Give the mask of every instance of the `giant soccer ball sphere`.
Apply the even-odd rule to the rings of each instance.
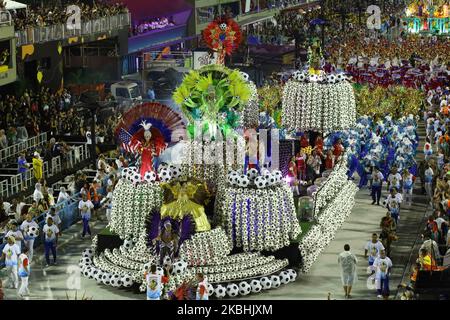
[[[131,275],[128,274],[124,276],[121,279],[122,285],[127,288],[132,286],[133,285],[133,281]]]
[[[214,286],[212,284],[208,283],[207,286],[208,296],[213,296],[213,295],[215,292]]]
[[[133,184],[137,184],[141,182],[142,181],[141,176],[139,172],[134,172],[131,178],[131,181]]]
[[[224,298],[226,296],[227,290],[225,287],[219,284],[215,289],[215,293],[216,297],[220,299],[220,298]]]
[[[280,280],[282,284],[286,284],[290,282],[290,277],[288,272],[286,271],[282,271],[279,276],[280,276]]]
[[[251,280],[250,284],[252,293],[259,293],[262,289],[262,287],[260,281],[256,279],[252,279],[254,280]]]
[[[263,277],[260,279],[260,283],[261,285],[263,290],[267,290],[271,288],[271,284],[272,284],[271,280],[267,277]]]
[[[133,247],[133,243],[131,239],[125,239],[123,244],[123,248],[127,250],[131,250]]]
[[[248,187],[250,181],[249,180],[247,176],[248,175],[241,175],[238,179],[238,186],[242,188]]]
[[[280,170],[276,170],[272,172],[272,176],[275,178],[277,185],[279,182],[280,184],[283,179],[282,173]]]
[[[96,281],[96,282],[100,284],[101,282],[102,284],[102,279],[104,272],[101,270],[97,269],[97,273],[94,277],[94,278]]]
[[[287,271],[290,278],[290,282],[295,282],[295,281],[297,277],[297,273],[296,271],[292,269],[288,269]]]
[[[93,250],[90,248],[88,248],[84,250],[82,254],[82,258],[87,258],[91,259],[93,255]]]
[[[231,283],[227,285],[227,295],[230,297],[236,297],[239,293],[239,289],[238,285],[234,283]]]
[[[251,285],[247,282],[244,281],[240,282],[238,286],[239,286],[239,294],[243,296],[250,294],[252,290]]]
[[[249,179],[249,180],[253,181],[258,175],[258,170],[254,168],[252,168],[247,171],[247,176]]]
[[[182,174],[182,170],[181,169],[179,166],[172,165],[170,166],[171,174],[172,179],[176,179],[180,178]]]
[[[145,182],[150,183],[156,181],[156,179],[157,177],[155,172],[151,171],[147,171],[144,175],[144,180]]]
[[[265,177],[263,176],[260,176],[256,177],[256,178],[254,182],[257,188],[261,189],[266,187],[267,185],[267,181]]]
[[[161,182],[168,182],[170,181],[172,177],[171,170],[167,168],[163,169],[162,169],[159,174],[159,178]]]
[[[187,267],[187,263],[186,263],[183,261],[176,261],[172,266],[172,274],[175,275],[180,275],[184,273],[186,271]]]
[[[233,186],[237,186],[238,180],[240,176],[237,171],[232,171],[228,174],[227,179],[229,184]]]
[[[276,275],[272,275],[270,278],[271,282],[272,282],[272,286],[270,287],[275,288],[281,287],[280,286],[281,284],[280,277]]]
[[[273,186],[275,185],[277,181],[275,177],[271,174],[269,176],[265,176],[266,180],[268,186]]]
[[[102,278],[102,280],[103,284],[108,285],[112,284],[111,283],[111,281],[112,275],[109,273],[103,273]]]
[[[112,276],[111,281],[111,285],[114,287],[120,287],[122,285],[121,278],[118,274],[116,274]]]

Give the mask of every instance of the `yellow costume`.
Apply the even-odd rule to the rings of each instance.
[[[175,200],[167,204],[164,204],[161,208],[161,220],[169,215],[172,219],[181,220],[185,214],[190,214],[193,216],[196,226],[196,232],[209,231],[211,227],[204,210],[204,207],[190,200],[194,195],[201,184],[192,185],[190,182],[182,186],[178,182],[174,187],[168,184],[164,184],[161,186],[169,188],[174,196]]]
[[[43,160],[39,158],[33,158],[32,160],[34,175],[37,180],[39,180],[43,178]]]

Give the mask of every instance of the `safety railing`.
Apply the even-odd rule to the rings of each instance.
[[[34,149],[46,143],[47,141],[47,131],[36,136],[30,138],[25,141],[9,146],[0,150],[0,163],[4,163],[9,159],[16,157],[18,157],[21,152],[26,152],[34,148]]]
[[[28,28],[24,30],[16,30],[17,46],[61,40],[73,37],[94,34],[121,29],[130,25],[131,19],[130,13],[117,14],[119,15],[103,17],[99,19],[86,21],[81,23],[81,29],[74,29],[67,26],[67,24],[58,24],[49,26]]]
[[[80,144],[82,145],[73,146],[71,150],[67,153],[67,157],[65,161],[67,161],[66,166],[63,166],[63,161],[59,155],[51,159],[51,166],[47,161],[43,163],[43,176],[47,178],[61,173],[64,168],[68,169],[72,169],[78,164],[88,159],[90,155],[89,150],[89,145],[85,144]],[[0,195],[5,198],[9,197],[20,192],[22,188],[26,189],[31,188],[36,181],[33,167],[31,167],[25,172],[23,178],[20,173],[12,175],[0,175]]]

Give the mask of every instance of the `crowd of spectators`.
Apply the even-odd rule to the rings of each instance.
[[[154,18],[145,20],[140,22],[132,27],[130,31],[133,36],[146,33],[154,30],[167,28],[168,27],[174,26],[176,25],[174,21],[173,22],[173,17],[168,18],[166,17],[157,17],[159,18]]]
[[[16,30],[23,30],[32,27],[43,27],[58,24],[65,24],[69,17],[74,14],[71,12],[67,13],[66,8],[71,5],[76,5],[80,7],[81,21],[86,21],[98,19],[107,16],[111,16],[123,13],[128,13],[128,10],[126,6],[120,3],[109,3],[105,1],[93,1],[93,5],[87,4],[78,0],[74,1],[64,1],[61,5],[61,1],[57,4],[49,3],[46,1],[44,6],[28,6],[27,10],[16,10],[11,12],[14,24]],[[0,0],[0,9],[5,9],[5,0]]]

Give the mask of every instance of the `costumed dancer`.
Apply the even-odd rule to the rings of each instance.
[[[301,180],[305,180],[306,178],[306,163],[307,157],[302,148],[297,155],[296,159],[297,167],[298,179]]]
[[[403,171],[402,182],[403,180],[403,198],[409,207],[412,205],[412,193],[414,181],[414,176],[409,172],[407,168],[406,167]]]
[[[169,219],[164,222],[164,228],[157,237],[153,241],[154,244],[159,243],[159,253],[160,259],[159,261],[160,265],[163,265],[166,256],[168,256],[172,262],[173,261],[175,252],[177,251],[178,241],[178,236],[175,231],[172,230],[172,225]]]
[[[292,157],[290,162],[287,176],[289,180],[289,183],[293,192],[295,191],[297,195],[299,195],[298,180],[298,176],[297,167],[295,159],[297,158],[293,157]]]
[[[392,262],[390,258],[386,256],[385,250],[384,249],[380,251],[380,255],[375,260],[373,265],[376,273],[375,278],[376,286],[378,294],[377,298],[381,298],[388,299],[390,292],[389,287],[389,283],[390,271],[392,267]]]
[[[138,148],[138,152],[141,154],[141,164],[140,171],[141,177],[144,177],[145,173],[153,171],[153,157],[158,156],[165,147],[165,143],[159,139],[157,139],[154,141],[151,140],[152,136],[150,129],[152,125],[151,123],[146,123],[145,121],[140,124],[144,129],[144,140]]]

